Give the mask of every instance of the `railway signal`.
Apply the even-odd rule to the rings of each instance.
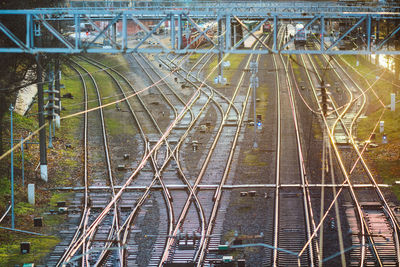
[[[383,144],[387,144],[388,143],[387,136],[386,134],[383,134],[382,138],[382,142]]]

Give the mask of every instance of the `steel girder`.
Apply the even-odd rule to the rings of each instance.
[[[222,6],[189,9],[153,8],[105,8],[81,9],[69,8],[22,10],[0,10],[0,21],[7,16],[20,16],[26,19],[26,35],[22,37],[15,34],[12,26],[0,22],[0,31],[5,42],[0,47],[0,53],[66,53],[70,54],[83,53],[153,53],[166,52],[185,53],[189,52],[200,53],[227,53],[250,54],[256,53],[261,54],[271,53],[298,54],[400,54],[398,37],[400,32],[400,9],[395,6],[376,8],[375,12],[353,12],[351,8],[346,12],[325,12],[323,8],[318,11],[313,5],[297,7],[292,5],[293,11],[286,11],[289,7],[280,6],[279,12],[270,6],[250,6],[239,5],[222,8]],[[298,33],[289,34],[288,30],[278,33],[280,29],[287,29],[290,23],[302,23],[313,40],[322,43],[319,49],[307,49],[303,46],[293,45]],[[252,38],[257,42],[261,42],[259,30],[265,22],[270,23],[273,36],[272,48],[264,44],[261,50],[240,47],[248,38]],[[198,32],[197,39],[191,39],[192,44],[201,41],[210,45],[206,48],[193,47],[189,41],[182,47],[183,35]],[[222,36],[216,38],[207,34],[218,23],[223,25]],[[232,33],[233,27],[241,27],[243,31],[243,38],[234,43]],[[391,24],[390,32],[377,29],[378,21]],[[334,23],[346,25],[341,31],[332,33]],[[345,41],[354,43],[353,47],[347,48],[341,44]],[[250,20],[256,25],[250,30],[245,24]],[[169,29],[168,36],[159,33],[167,28]],[[95,31],[84,30],[90,24]],[[132,27],[143,34],[132,33]],[[52,42],[38,41],[39,37]],[[207,27],[201,27],[199,23],[207,23]],[[109,34],[112,29],[119,34]],[[57,28],[56,24],[62,24],[61,28]],[[176,26],[169,28],[167,24]]]

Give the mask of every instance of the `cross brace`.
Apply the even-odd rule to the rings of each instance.
[[[181,54],[190,52],[199,53],[210,53],[263,54],[273,53],[290,54],[400,54],[399,42],[400,28],[400,8],[394,6],[377,8],[362,12],[349,8],[347,12],[317,10],[311,5],[307,8],[294,6],[291,10],[264,5],[258,8],[250,6],[243,6],[236,8],[218,6],[212,10],[208,7],[192,7],[180,9],[160,8],[127,8],[79,9],[69,8],[22,10],[0,10],[0,19],[9,16],[22,16],[26,22],[26,35],[20,36],[14,33],[12,25],[0,24],[0,35],[8,40],[0,49],[0,53],[64,53],[68,54],[87,53],[150,53],[171,52]],[[296,44],[299,33],[292,30],[296,24],[303,24],[307,42],[324,42],[322,48],[312,48]],[[268,45],[260,43],[261,38],[257,37],[255,31],[259,34],[272,34],[275,42],[271,49]],[[253,38],[255,43],[262,44],[262,49],[254,50],[240,45],[249,37]],[[389,23],[390,32],[377,29],[383,23]],[[216,31],[218,21],[223,24],[221,36],[217,36]],[[239,38],[233,37],[239,27],[244,34]],[[269,24],[269,31],[262,33],[265,24]],[[118,34],[109,34],[110,29],[116,29]],[[59,29],[53,25],[58,22],[63,26]],[[335,22],[339,24],[341,29],[334,26]],[[88,29],[85,25],[91,25],[93,29]],[[350,47],[343,46],[345,41]],[[54,40],[47,43],[43,40]]]

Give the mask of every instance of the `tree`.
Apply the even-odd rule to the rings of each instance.
[[[0,154],[4,154],[4,148],[3,144],[4,138],[4,129],[8,128],[4,123],[4,116],[8,111],[9,104],[14,102],[18,91],[25,86],[35,82],[35,77],[27,77],[28,70],[33,70],[36,64],[34,56],[29,54],[14,54],[2,53],[0,56],[0,136]],[[59,5],[63,1],[51,0],[32,0],[28,1],[24,0],[10,0],[6,1],[0,2],[0,9],[30,9],[42,7],[54,7]],[[26,32],[26,24],[24,16],[2,16],[0,20],[6,27],[11,29],[16,36],[22,40],[24,40]],[[0,35],[0,46],[12,46],[13,42],[2,33]]]

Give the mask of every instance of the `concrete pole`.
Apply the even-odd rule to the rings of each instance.
[[[254,139],[253,148],[257,148],[258,147],[257,140],[257,132],[256,113],[256,87],[254,82],[252,83],[253,95],[253,99],[254,117]],[[252,78],[255,78],[255,74],[252,74]]]
[[[44,109],[44,99],[43,86],[42,67],[40,66],[41,58],[40,54],[36,55],[37,66],[37,70],[38,102],[38,113],[39,127],[41,127],[45,124]],[[46,130],[44,126],[39,132],[39,136],[40,160],[40,175],[41,179],[47,182],[48,181],[47,164],[46,140]]]
[[[222,19],[220,18],[218,18],[218,49],[219,47],[218,62],[220,63],[218,67],[219,71],[219,75],[218,77],[219,83],[222,83],[223,81],[223,65],[221,61],[222,61],[223,57],[222,53],[223,47],[222,29]]]
[[[22,160],[21,158],[22,176],[22,184],[24,188],[24,144],[22,144],[22,143],[24,139],[21,136],[21,154]]]
[[[11,228],[14,229],[15,227],[14,207],[14,175],[13,156],[13,112],[14,108],[11,103],[9,110],[10,110],[10,119],[11,123],[10,128],[11,148]]]
[[[55,89],[57,92],[55,95],[56,98],[55,103],[56,106],[60,107],[60,109],[55,111],[59,116],[61,112],[61,100],[60,95],[61,97],[60,86],[61,72],[60,68],[60,64],[59,55],[56,55],[55,63],[54,65],[55,83]]]

